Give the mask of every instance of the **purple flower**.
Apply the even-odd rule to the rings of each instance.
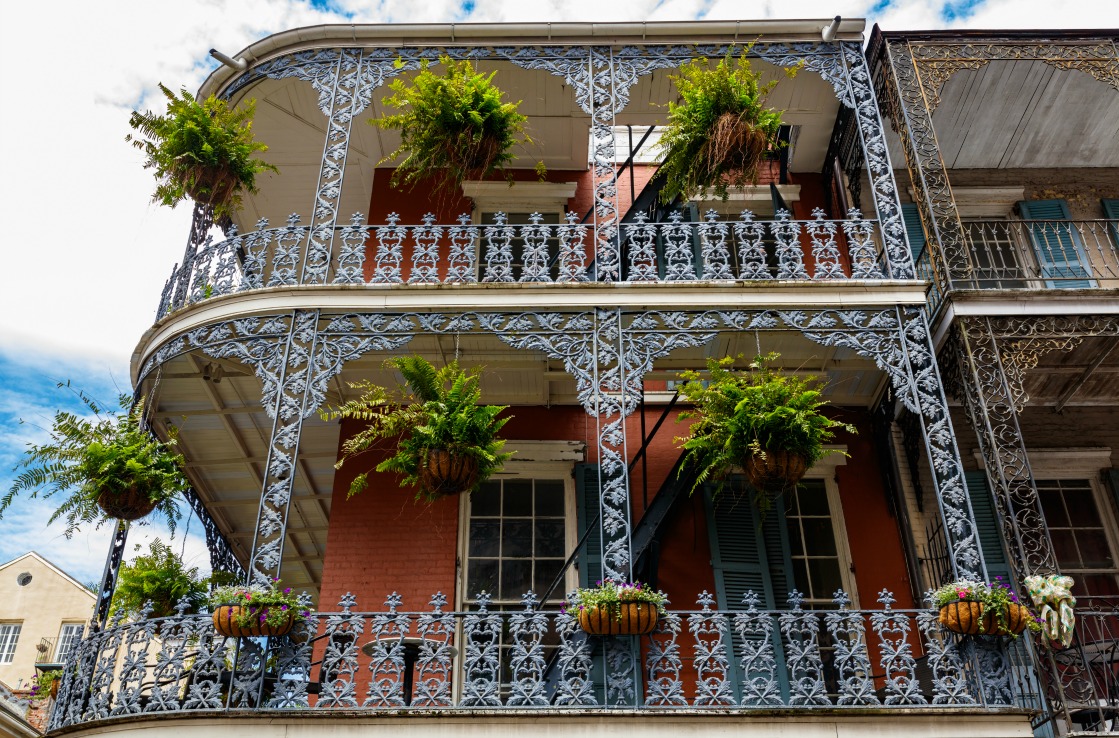
[[[264,623],[266,620],[266,614],[261,614],[259,619],[261,623]]]
[[[285,611],[289,608],[288,607],[286,604],[282,604],[281,606],[281,610],[284,611]]]
[[[286,587],[283,591],[284,594],[290,594],[292,590],[289,586],[287,589]]]

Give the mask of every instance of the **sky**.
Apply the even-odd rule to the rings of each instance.
[[[154,185],[138,151],[124,142],[130,111],[159,105],[157,83],[195,90],[215,65],[207,53],[211,47],[232,55],[253,42],[287,28],[328,23],[606,21],[862,17],[887,29],[1119,28],[1119,4],[1113,0],[876,0],[805,0],[799,3],[743,0],[639,0],[603,4],[597,0],[442,0],[391,3],[384,0],[156,0],[63,0],[50,5],[5,2],[0,10],[0,100],[0,213],[5,226],[0,274],[0,491],[7,491],[26,443],[43,441],[55,409],[81,410],[72,392],[55,386],[67,380],[108,404],[121,392],[130,392],[129,357],[145,329],[151,325],[163,283],[182,254],[189,230],[190,208],[164,209],[148,202]],[[21,499],[0,520],[0,563],[34,549],[84,583],[100,580],[111,530],[84,530],[66,541],[59,525],[47,525],[51,501]],[[209,568],[197,520],[174,540],[190,564]],[[134,529],[129,542],[144,544],[155,534],[167,541],[168,531],[152,526]]]

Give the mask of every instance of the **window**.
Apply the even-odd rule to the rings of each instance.
[[[12,663],[16,647],[22,627],[20,623],[4,623],[0,625],[0,664]]]
[[[1005,220],[988,220],[986,221],[964,221],[963,226],[971,248],[978,284],[982,288],[1021,288],[1027,286],[1026,271],[1022,265],[1017,244],[1009,222]]]
[[[830,609],[834,607],[832,596],[840,588],[850,593],[853,587],[843,572],[849,572],[849,557],[840,551],[840,539],[837,535],[835,518],[827,489],[823,479],[809,479],[786,493],[785,518],[788,530],[794,583],[797,589],[805,595],[806,606]]]
[[[1036,483],[1060,570],[1076,579],[1075,594],[1100,596],[1119,595],[1119,569],[1111,542],[1107,533],[1105,519],[1099,506],[1094,487],[1089,479],[1037,479]]]
[[[66,661],[72,650],[78,643],[84,626],[80,623],[67,623],[62,625],[58,639],[57,647],[54,658],[55,662],[62,663]]]

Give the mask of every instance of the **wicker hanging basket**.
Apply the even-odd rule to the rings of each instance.
[[[1031,615],[1027,608],[1015,603],[1009,604],[1005,617],[1006,627],[1001,626],[993,613],[987,612],[983,604],[976,602],[956,602],[943,606],[940,610],[938,621],[948,629],[958,633],[970,635],[997,635],[1020,634],[1027,628]]]
[[[759,491],[770,493],[779,493],[794,486],[802,479],[808,468],[808,462],[805,456],[790,451],[765,449],[764,455],[754,454],[745,459],[742,465],[744,473],[751,485]]]
[[[97,499],[97,503],[108,516],[127,521],[133,521],[145,517],[153,511],[157,503],[149,498],[147,491],[140,489],[135,485],[120,493],[115,493],[107,490],[100,493]]]
[[[236,638],[247,637],[260,637],[283,636],[290,632],[294,625],[294,619],[292,613],[288,612],[283,622],[279,625],[272,625],[255,621],[247,626],[238,625],[238,618],[242,615],[243,607],[235,605],[224,605],[216,608],[213,613],[212,618],[215,629],[223,636]],[[267,614],[268,610],[264,607],[259,614]]]
[[[426,460],[421,466],[419,472],[421,483],[431,497],[454,496],[470,490],[478,483],[478,463],[475,458],[461,455],[442,449],[432,449],[428,451]]]
[[[650,633],[655,629],[658,621],[658,610],[656,604],[645,602],[622,602],[616,610],[612,605],[604,608],[592,607],[579,610],[578,617],[580,626],[587,633],[593,635],[642,635]]]

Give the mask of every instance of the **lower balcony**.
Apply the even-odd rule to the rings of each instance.
[[[1030,735],[1030,717],[1041,705],[1038,686],[1021,658],[1025,643],[985,638],[958,638],[943,630],[930,610],[892,610],[893,595],[883,590],[875,610],[847,610],[847,596],[838,591],[831,610],[803,610],[801,595],[793,591],[784,610],[759,609],[759,597],[748,591],[735,611],[711,610],[715,598],[702,592],[694,610],[669,610],[650,636],[585,636],[572,612],[537,609],[533,593],[525,594],[520,608],[492,609],[483,595],[469,612],[446,611],[446,598],[437,593],[423,611],[406,611],[394,593],[377,612],[360,611],[352,595],[343,597],[339,611],[313,613],[289,637],[228,639],[217,634],[207,613],[113,625],[84,639],[60,688],[51,723],[52,731],[86,727],[101,732],[117,721],[147,721],[163,713],[234,719],[258,715],[272,721],[367,717],[453,719],[454,714],[486,715],[473,728],[530,715],[574,725],[581,720],[605,720],[611,732],[644,715],[655,733],[678,735],[732,720],[736,730],[773,731],[775,719],[801,721],[797,735],[852,733],[874,723],[877,734],[940,735],[958,722],[954,735]],[[152,731],[179,729],[180,723],[152,724]]]

